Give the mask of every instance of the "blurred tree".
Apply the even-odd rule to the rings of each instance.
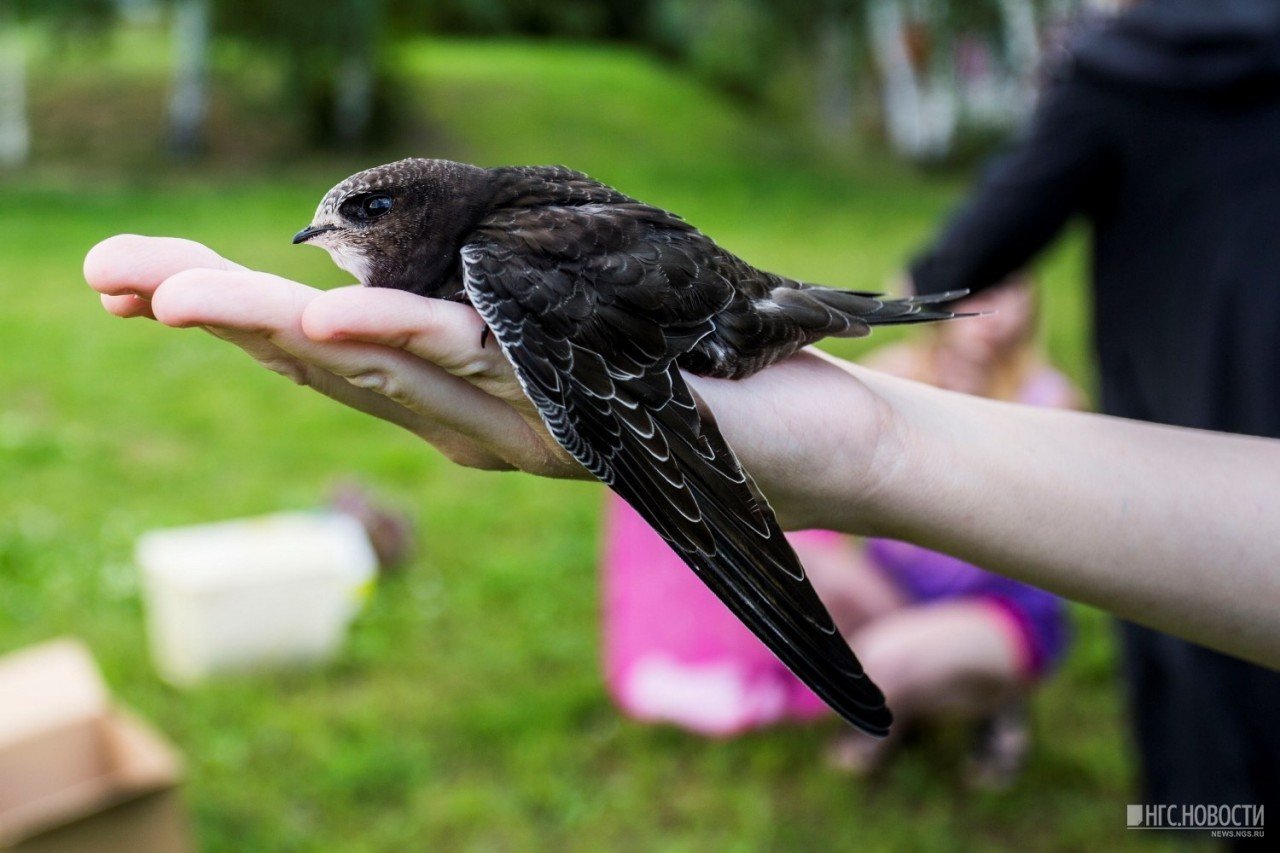
[[[685,61],[697,72],[721,88],[754,98],[776,94],[776,80],[798,67],[801,82],[793,84],[786,94],[804,103],[802,111],[824,138],[836,142],[847,141],[853,133],[862,29],[864,0],[662,0],[655,11],[652,38],[660,49]]]
[[[855,125],[855,84],[854,47],[859,34],[857,23],[861,18],[858,0],[819,0],[812,14],[812,20],[817,33],[814,55],[814,115],[819,132],[827,139],[834,142],[846,141],[852,136]]]
[[[349,19],[338,45],[337,66],[333,71],[332,94],[332,138],[343,146],[354,147],[364,143],[369,135],[374,114],[378,67],[379,28],[381,24],[382,2],[357,1],[352,4],[359,12]]]
[[[1044,0],[986,0],[962,2],[954,0],[944,12],[943,26],[953,40],[951,61],[954,66],[957,99],[960,109],[959,120],[972,127],[1006,129],[1016,126],[1030,112],[1035,100],[1043,53],[1040,21],[1048,21]]]
[[[406,0],[395,4],[397,20],[412,29],[473,35],[516,34],[550,37],[641,41],[649,34],[649,18],[658,0],[560,0],[556,2],[541,0],[436,0],[430,3],[415,3]]]
[[[205,125],[208,112],[208,82],[210,27],[210,0],[174,0],[171,25],[173,36],[173,83],[168,105],[169,143],[171,150],[180,157],[192,157],[202,149],[204,143]]]
[[[847,142],[855,130],[859,49],[863,42],[866,0],[769,0],[769,5],[776,20],[775,31],[788,42],[784,48],[801,57],[808,70],[806,77],[811,93],[809,114],[820,136],[831,143]]]
[[[1076,2],[1068,0],[869,0],[867,7],[868,30],[878,70],[887,135],[893,149],[912,159],[935,160],[950,154],[961,130],[1007,130],[1021,123],[1034,104],[1042,58],[1042,21],[1052,22]]]
[[[786,107],[800,103],[821,137],[838,144],[849,140],[857,127],[873,123],[859,120],[858,108],[878,104],[887,140],[896,151],[910,158],[929,160],[950,155],[959,132],[1005,130],[1017,124],[1032,106],[1045,43],[1042,27],[1070,17],[1084,0],[656,0],[648,39],[658,50],[687,64],[693,71],[723,89],[755,98],[763,97]]]
[[[761,94],[779,58],[780,32],[775,0],[659,0],[653,13],[647,36],[649,42],[662,52],[686,64],[694,72],[720,89],[753,99]]]
[[[871,43],[879,72],[887,138],[894,150],[913,160],[938,160],[950,152],[956,128],[957,112],[954,81],[947,58],[949,51],[949,32],[940,23],[946,20],[945,0],[869,0],[867,14]]]
[[[389,76],[379,62],[388,4],[382,0],[333,0],[324,3],[307,0],[275,0],[266,4],[258,0],[214,0],[214,31],[247,39],[277,54],[285,65],[285,95],[306,125],[313,141],[322,145],[351,148],[369,143],[377,112],[390,110],[391,101],[383,91]]]
[[[25,164],[30,154],[31,136],[27,112],[26,49],[24,24],[35,23],[47,29],[56,42],[64,43],[76,36],[101,33],[112,18],[115,8],[112,0],[0,0],[0,166],[13,168]]]
[[[18,26],[16,13],[10,0],[0,0],[0,168],[14,168],[26,163],[30,149],[30,135],[26,104],[26,65],[25,46]]]

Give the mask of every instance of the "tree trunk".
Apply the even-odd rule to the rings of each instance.
[[[1041,62],[1041,52],[1034,5],[1024,0],[1000,0],[1004,46],[1016,81],[1015,90],[1018,103],[1013,106],[1018,118],[1022,118],[1032,110],[1037,91],[1037,75]]]
[[[828,8],[820,20],[817,38],[815,64],[815,93],[816,123],[821,136],[833,143],[848,142],[855,126],[853,50],[855,36],[853,16],[836,4]]]
[[[357,147],[367,140],[372,116],[375,84],[373,70],[365,51],[354,52],[343,59],[337,70],[334,81],[333,121],[335,141],[341,146],[348,149]]]
[[[874,55],[879,70],[886,130],[891,147],[898,153],[912,159],[927,160],[944,158],[950,152],[957,124],[957,101],[952,78],[931,55],[933,49],[927,44],[918,44],[911,38],[928,32],[924,21],[913,22],[914,30],[910,29],[902,0],[872,0],[867,7],[868,23]]]
[[[173,16],[174,82],[169,104],[169,139],[171,150],[181,157],[192,157],[201,151],[205,142],[205,130],[208,104],[209,0],[179,0],[175,6]]]
[[[0,12],[0,167],[16,168],[26,164],[30,151],[30,136],[26,100],[26,54],[21,35],[11,18]]]

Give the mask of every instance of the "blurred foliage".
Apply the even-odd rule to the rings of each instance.
[[[157,146],[169,139],[180,154],[204,153],[205,119],[217,120],[206,99],[220,72],[210,58],[219,51],[240,51],[275,65],[281,81],[270,92],[275,115],[288,121],[291,151],[312,147],[371,151],[417,121],[399,84],[392,55],[398,43],[423,34],[532,36],[553,39],[626,41],[680,65],[713,86],[842,145],[881,134],[885,95],[869,43],[868,16],[874,3],[897,3],[909,19],[926,21],[933,44],[946,46],[949,32],[983,33],[985,44],[999,54],[1005,21],[1000,10],[1017,0],[589,0],[437,0],[428,4],[409,0],[128,0],[10,0],[0,7],[0,27],[6,8],[25,21],[39,21],[48,38],[62,43],[82,33],[108,34],[119,9],[162,11],[161,25],[169,27],[170,46],[157,48],[171,66],[169,85],[157,94],[169,98],[170,122],[154,138]],[[1081,0],[1028,0],[1042,24],[1049,9],[1067,8]],[[986,150],[989,128],[960,145],[971,147],[976,138]],[[207,30],[191,22],[204,15],[211,22]]]
[[[325,287],[347,281],[322,252],[288,245],[329,184],[369,162],[368,156],[277,154],[264,169],[246,171],[257,134],[275,122],[276,63],[233,42],[219,51],[209,163],[178,166],[156,160],[142,137],[158,122],[167,73],[165,40],[156,32],[124,34],[92,59],[38,57],[32,70],[37,126],[48,140],[33,169],[3,178],[0,206],[7,269],[0,286],[0,469],[0,571],[0,652],[66,632],[89,640],[121,700],[155,721],[182,747],[189,761],[188,795],[203,848],[210,851],[381,851],[427,849],[919,849],[1169,849],[1175,842],[1124,831],[1122,805],[1131,793],[1108,619],[1076,607],[1078,638],[1062,673],[1035,698],[1038,738],[1022,783],[1008,792],[968,794],[955,781],[965,745],[962,728],[928,732],[873,784],[843,778],[822,764],[833,722],[713,741],[625,720],[609,703],[599,672],[595,535],[600,491],[591,485],[461,470],[405,432],[340,407],[265,371],[209,335],[107,318],[81,280],[80,260],[90,244],[116,231],[177,234],[206,242],[235,260]],[[423,123],[406,125],[382,157],[412,153],[485,163],[568,162],[637,196],[684,214],[728,248],[769,269],[834,285],[879,290],[957,197],[960,181],[921,174],[866,150],[824,156],[797,135],[635,49],[501,41],[409,39],[382,58],[403,79],[404,108]],[[147,528],[316,505],[332,480],[355,474],[409,508],[425,535],[419,562],[380,586],[341,658],[322,670],[230,679],[181,694],[157,682],[148,662],[132,543]],[[1053,359],[1079,380],[1090,376],[1080,242],[1074,240],[1042,264],[1046,344]],[[908,333],[832,344],[849,357]]]
[[[429,3],[419,3],[404,0],[395,4],[394,19],[409,32],[427,32],[466,35],[515,35],[583,39],[628,40],[641,41],[648,35],[648,19],[657,0],[560,0],[556,2],[541,0],[439,0]]]
[[[111,28],[116,21],[118,8],[115,0],[0,0],[0,27],[17,23],[39,25],[51,47],[56,50],[67,50],[76,40],[105,38],[110,34]]]
[[[876,74],[865,60],[869,0],[653,0],[648,37],[658,49],[687,61],[706,78],[739,93],[758,94],[766,90],[775,69],[789,57],[812,57],[814,42],[833,21],[847,21],[856,53],[862,60],[854,73],[871,80]],[[904,0],[905,13],[928,17],[941,35],[961,31],[997,36],[1004,25],[1000,0]],[[1072,5],[1060,0],[1014,0],[1028,3],[1040,18],[1053,8]]]
[[[294,52],[316,63],[335,63],[352,50],[360,50],[377,41],[382,29],[386,4],[381,0],[332,0],[323,4],[301,0],[273,0],[269,2],[250,0],[212,0],[215,13],[215,29],[220,32],[251,39],[272,49]]]
[[[688,64],[695,73],[726,90],[745,95],[758,95],[778,62],[785,42],[779,35],[790,27],[778,28],[771,0],[745,0],[734,4],[701,0],[660,0],[651,27],[653,43],[668,54]]]
[[[386,16],[388,5],[384,0],[333,0],[319,3],[302,0],[213,0],[213,32],[242,39],[265,50],[282,61],[285,71],[284,106],[304,122],[304,139],[313,144],[359,147],[375,129],[381,130],[398,117],[390,72],[383,59],[390,29]],[[357,102],[345,110],[339,102],[345,84],[360,88],[353,95]]]
[[[322,4],[300,0],[211,0],[214,10],[214,31],[264,47],[283,61],[286,72],[287,107],[303,119],[307,140],[323,145],[359,146],[375,135],[386,135],[405,112],[391,69],[385,60],[387,46],[394,40],[425,32],[492,35],[508,33],[569,38],[640,40],[647,34],[648,0],[566,0],[550,3],[533,0],[445,0],[426,4],[403,0],[336,0]],[[366,101],[344,109],[339,99],[354,62],[368,70],[369,81],[356,83],[367,87]],[[368,113],[353,127],[352,112]]]
[[[5,0],[0,6],[0,17],[7,12],[25,20],[41,20],[52,25],[56,34],[70,34],[101,29],[114,20],[117,7],[115,0]]]

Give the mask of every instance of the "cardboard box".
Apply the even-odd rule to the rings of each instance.
[[[170,745],[145,723],[114,705],[86,646],[76,641],[63,639],[32,647],[0,658],[0,849],[28,853],[178,853],[192,849],[186,817],[178,792],[182,776],[181,759]]]

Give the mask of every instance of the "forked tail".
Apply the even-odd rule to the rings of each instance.
[[[825,337],[861,337],[869,334],[871,326],[930,322],[975,315],[954,312],[940,306],[968,295],[964,290],[901,298],[885,298],[880,294],[815,286],[777,287],[770,295],[770,301],[785,320],[803,332],[810,343]]]

